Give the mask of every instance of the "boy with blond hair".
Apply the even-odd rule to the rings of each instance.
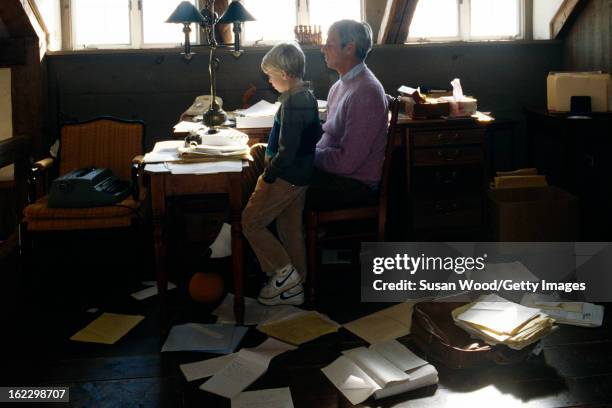
[[[303,81],[305,66],[305,55],[296,43],[281,43],[273,47],[263,58],[261,68],[268,75],[270,84],[281,94],[279,100],[281,104],[275,116],[266,151],[266,168],[259,179],[242,215],[243,232],[254,251],[264,272],[271,278],[260,292],[257,301],[265,305],[286,304],[302,304],[304,300],[302,283],[306,274],[305,252],[302,219],[306,191],[313,169],[315,146],[322,132],[319,118],[316,98]],[[277,239],[267,227],[276,221]]]

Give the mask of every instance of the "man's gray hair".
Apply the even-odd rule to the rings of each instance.
[[[335,30],[338,34],[342,48],[344,48],[349,42],[354,41],[356,50],[356,57],[363,61],[366,58],[372,47],[372,30],[370,26],[367,22],[359,22],[352,20],[341,20],[332,24],[329,31]]]
[[[262,60],[261,65],[262,70],[267,73],[271,70],[280,70],[284,71],[291,77],[302,79],[305,72],[305,55],[297,43],[293,42],[278,43],[268,52],[265,55]]]

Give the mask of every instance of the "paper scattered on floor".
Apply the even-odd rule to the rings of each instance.
[[[290,305],[267,306],[259,304],[254,298],[245,297],[245,306],[244,325],[256,325],[285,316],[303,311],[304,310]],[[211,314],[218,316],[217,323],[235,324],[234,305],[234,294],[228,293],[222,302]]]
[[[144,319],[144,316],[136,315],[129,315],[109,313],[104,313],[84,328],[71,337],[70,340],[85,342],[89,342],[107,344],[113,344],[125,335],[141,321]]]
[[[379,343],[398,338],[410,334],[410,330],[412,317],[413,303],[401,303],[390,307],[347,323],[342,326],[354,334],[371,344]]]
[[[364,401],[373,394],[377,399],[397,394],[433,384],[438,383],[438,374],[435,367],[418,357],[403,345],[394,340],[367,348],[363,347],[343,351],[342,355],[331,364],[321,369],[328,378],[347,398],[353,405]]]
[[[227,354],[233,352],[240,342],[246,333],[247,327],[229,325],[211,324],[188,323],[186,324],[173,326],[161,350],[162,352],[179,351],[197,351],[214,353],[219,354]]]
[[[303,311],[278,320],[273,320],[258,326],[259,330],[271,336],[285,342],[295,345],[300,345],[304,343],[315,339],[326,334],[337,332],[340,325],[327,317],[315,311]]]
[[[243,392],[239,394],[231,400],[231,408],[294,408],[290,390],[288,386],[284,388],[268,389],[253,391]]]
[[[155,282],[155,286],[150,286],[147,288],[136,292],[131,294],[131,295],[134,299],[141,300],[154,296],[158,294],[158,289]],[[176,285],[172,282],[168,282],[167,285],[167,290],[175,289]]]
[[[268,339],[258,347],[251,349],[243,349],[238,352],[236,357],[230,361],[227,365],[199,387],[202,390],[207,391],[228,398],[234,398],[254,382],[267,371],[270,362],[274,357],[287,351],[297,348],[291,345],[272,339]]]
[[[233,353],[213,358],[191,363],[181,364],[180,368],[188,382],[203,378],[209,377],[214,375],[232,361],[237,355],[237,353]]]

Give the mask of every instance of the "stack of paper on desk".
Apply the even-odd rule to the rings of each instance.
[[[175,326],[173,326],[162,348],[161,352],[178,351],[200,351],[221,354],[225,354],[233,352],[240,342],[246,333],[247,327],[216,324],[208,324],[189,323]]]
[[[323,315],[315,311],[305,311],[287,316],[277,320],[272,320],[258,326],[257,328],[264,333],[290,344],[297,345],[307,342],[329,333],[337,332],[340,325]]]
[[[236,110],[236,128],[272,128],[274,121],[274,117],[280,105],[279,101],[273,104],[263,100],[261,100],[247,109],[241,110]]]
[[[202,144],[194,147],[178,147],[177,149],[179,157],[183,159],[192,159],[221,158],[224,160],[251,160],[250,149],[247,145],[236,146],[232,145],[221,146],[207,145]]]
[[[438,373],[434,366],[421,359],[400,343],[394,340],[374,345],[368,348],[362,347],[344,351],[342,356],[329,365],[321,369],[328,378],[347,398],[353,404],[361,403],[373,394],[377,398],[382,398],[438,383]]]
[[[470,303],[453,310],[452,315],[456,325],[464,329],[473,336],[481,339],[491,345],[504,344],[511,348],[519,350],[537,341],[555,329],[554,320],[546,315],[541,313],[539,309],[532,308],[508,301],[494,294],[481,296],[476,302]]]
[[[555,319],[556,323],[588,327],[598,327],[602,325],[604,312],[604,306],[583,302],[567,302],[560,300],[558,296],[528,293],[523,296],[521,303],[522,305],[540,309],[541,312],[546,314]]]

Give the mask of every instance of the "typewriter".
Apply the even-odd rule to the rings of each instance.
[[[55,208],[71,208],[105,206],[111,205],[121,201],[131,193],[131,182],[119,180],[109,168],[89,168],[83,168],[72,171],[54,180],[51,186],[48,199],[48,206]]]

